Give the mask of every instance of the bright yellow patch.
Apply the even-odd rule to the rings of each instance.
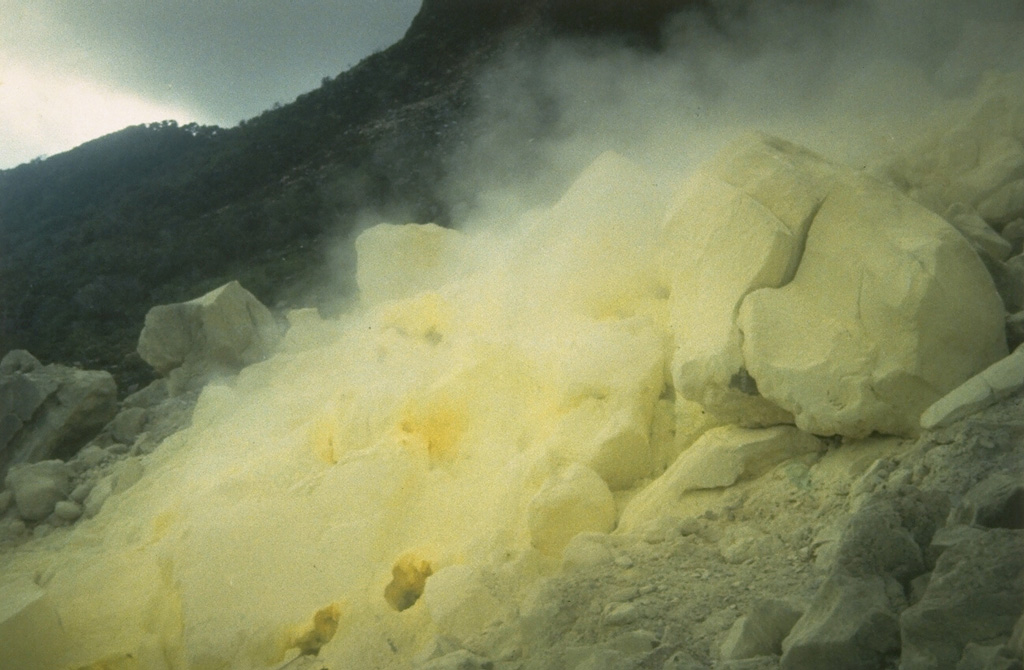
[[[341,611],[339,604],[333,603],[315,612],[311,625],[295,630],[288,645],[287,649],[298,648],[301,655],[316,655],[335,635],[339,626]]]
[[[393,580],[385,587],[384,596],[390,606],[397,611],[404,611],[413,605],[423,593],[426,580],[433,572],[432,566],[429,562],[411,554],[406,554],[399,558],[392,570]]]

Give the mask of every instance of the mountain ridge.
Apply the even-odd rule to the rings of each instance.
[[[465,122],[473,112],[473,79],[506,45],[560,37],[617,39],[636,48],[658,49],[662,26],[672,14],[690,8],[713,15],[706,0],[659,0],[639,6],[620,0],[590,3],[573,0],[426,0],[402,39],[284,106],[276,106],[230,129],[166,121],[129,127],[49,158],[0,172],[0,354],[26,347],[42,359],[110,369],[124,386],[146,382],[149,372],[133,351],[144,313],[153,305],[192,298],[230,279],[239,279],[267,304],[291,306],[329,283],[324,271],[326,240],[352,229],[361,213],[450,224],[449,208],[439,187],[452,146],[468,140]]]

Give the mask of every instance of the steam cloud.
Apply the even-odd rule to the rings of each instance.
[[[393,667],[427,645],[432,632],[467,640],[521,597],[537,578],[558,568],[557,558],[574,532],[611,530],[620,493],[662,470],[680,453],[681,431],[708,428],[666,398],[666,289],[655,266],[657,231],[675,185],[727,141],[749,128],[775,133],[856,168],[880,162],[911,139],[925,116],[974,88],[985,68],[1021,68],[1024,11],[1018,2],[919,2],[843,4],[756,3],[714,28],[684,17],[668,29],[666,52],[644,54],[585,39],[512,50],[482,81],[475,142],[460,151],[449,187],[461,230],[383,225],[358,237],[360,307],[333,321],[306,310],[293,312],[282,353],[243,371],[236,381],[205,388],[190,428],[170,438],[146,460],[143,478],[68,536],[36,544],[10,559],[8,574],[31,574],[40,563],[48,565],[46,589],[73,641],[66,660],[73,665],[123,657],[165,659],[166,667],[277,667],[299,653],[319,653],[335,667]]]
[[[772,1],[740,3],[718,1],[722,22],[714,27],[702,22],[699,15],[684,14],[666,28],[664,53],[642,53],[611,42],[589,38],[515,47],[479,82],[480,106],[474,133],[478,140],[458,154],[449,188],[458,218],[464,223],[489,218],[508,220],[524,208],[555,200],[574,176],[603,151],[614,150],[659,175],[684,176],[742,131],[756,129],[787,138],[836,161],[858,167],[901,147],[944,102],[970,93],[987,70],[1015,71],[1024,66],[1024,7],[1012,0],[911,0],[907,2],[864,0],[849,3]]]

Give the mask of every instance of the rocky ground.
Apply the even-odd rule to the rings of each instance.
[[[360,279],[364,299],[375,287],[384,294],[378,311],[344,329],[309,312],[291,312],[282,351],[268,361],[282,334],[273,316],[235,282],[191,302],[153,308],[140,340],[139,354],[167,377],[117,403],[107,378],[41,364],[25,351],[10,352],[0,364],[0,419],[5,489],[0,495],[0,588],[19,583],[26,600],[0,600],[0,640],[14,646],[44,622],[54,636],[63,626],[45,592],[62,594],[76,623],[92,668],[238,668],[252,655],[283,660],[257,667],[320,670],[360,667],[472,670],[921,669],[1010,670],[1024,665],[1024,356],[1023,337],[1024,105],[1012,80],[995,81],[988,98],[877,174],[932,211],[927,218],[974,274],[928,275],[918,281],[945,289],[968,276],[995,307],[985,312],[1001,353],[979,360],[937,401],[908,413],[902,394],[931,392],[928,384],[890,384],[945,372],[929,356],[952,360],[978,352],[956,350],[929,329],[934,314],[961,304],[923,302],[912,328],[916,343],[904,374],[873,377],[856,403],[826,402],[796,364],[778,376],[774,400],[794,402],[793,420],[772,420],[753,431],[729,420],[701,422],[682,395],[689,373],[678,373],[675,385],[645,383],[663,378],[663,358],[621,354],[629,366],[607,363],[608,347],[591,351],[594,369],[638,376],[628,395],[650,398],[644,436],[665,461],[635,475],[636,448],[607,468],[605,456],[627,440],[567,440],[595,446],[562,470],[540,469],[561,445],[554,440],[538,460],[538,483],[522,478],[528,521],[520,554],[480,560],[395,561],[393,582],[344,613],[349,636],[338,635],[341,604],[317,609],[311,626],[289,635],[275,657],[223,612],[269,626],[290,626],[291,612],[264,622],[262,610],[282,601],[253,595],[269,576],[297,589],[324,578],[278,574],[295,567],[293,537],[296,525],[349,540],[353,525],[337,524],[337,506],[369,501],[425,525],[434,509],[392,510],[394,501],[427,507],[436,497],[338,497],[337,488],[386,488],[407,475],[412,489],[434,483],[439,497],[471,475],[515,472],[460,464],[492,454],[458,438],[456,404],[489,392],[485,420],[509,397],[490,383],[502,366],[481,357],[458,382],[442,389],[417,413],[373,384],[398,383],[382,372],[407,372],[432,355],[449,371],[448,348],[460,335],[440,317],[442,298],[418,285],[430,273],[373,266]],[[696,385],[721,391],[707,399],[764,408],[774,370],[765,366]],[[221,541],[225,531],[255,542],[248,521],[275,515],[290,504],[295,514],[278,519],[259,570],[210,562],[249,559],[249,547]],[[138,596],[93,617],[97,597],[114,600],[111,586],[78,579],[91,562],[114,584],[123,565],[139,566]],[[364,248],[390,235],[400,243],[426,236],[440,245],[462,238],[440,228],[386,227],[362,237]],[[95,639],[96,621],[127,621],[135,612],[154,619],[118,646]],[[760,137],[741,165],[759,165],[757,157],[795,156],[817,165],[803,150]],[[862,201],[891,198],[900,211],[922,211],[860,174]],[[309,378],[329,364],[353,377],[333,389],[310,388]],[[881,436],[875,403],[884,392],[902,438]],[[782,172],[737,171],[757,194]],[[956,164],[948,135],[986,150]],[[845,368],[834,367],[822,386],[842,399]],[[243,497],[242,519],[205,508],[207,496],[227,509]],[[821,416],[837,420],[847,438],[812,429]],[[372,458],[409,465],[380,471],[357,469]],[[317,561],[340,560],[334,544],[307,552]],[[514,429],[518,416],[480,442],[490,447]],[[354,362],[396,360],[359,378]],[[825,314],[818,302],[810,318],[841,324],[847,313]],[[602,408],[614,385],[599,394],[588,387],[584,400]],[[358,423],[381,423],[383,437],[357,435]],[[836,245],[821,257],[841,264],[851,247]],[[659,407],[665,407],[675,435],[663,440]],[[204,475],[205,485],[188,490],[179,473]],[[803,281],[811,295],[848,288]],[[182,490],[194,491],[193,516],[185,518]],[[925,246],[909,236],[893,246],[918,252]],[[712,285],[742,273],[732,260]],[[403,411],[378,417],[379,405],[398,401]],[[900,257],[881,273],[902,269],[920,256]],[[888,290],[860,292],[885,308]],[[388,566],[369,551],[375,580]],[[572,358],[585,354],[578,321]],[[193,418],[208,432],[179,433]],[[829,332],[797,341],[831,344]],[[797,254],[804,265],[815,256],[810,244]],[[731,327],[736,300],[721,309]],[[216,599],[229,592],[252,607]],[[456,507],[458,521],[483,519]],[[950,337],[978,324],[954,323]],[[474,509],[483,489],[467,488]],[[584,256],[575,274],[594,271]],[[791,198],[767,199],[787,211]],[[238,573],[242,589],[223,590]],[[375,251],[394,256],[390,242]]]
[[[538,583],[509,617],[469,639],[446,642],[456,650],[424,664],[422,668],[607,669],[646,668],[670,670],[808,668],[1019,668],[1024,647],[1024,426],[1024,395],[1019,393],[977,414],[914,440],[872,439],[849,445],[834,444],[818,458],[790,460],[759,479],[716,491],[690,495],[668,514],[632,531],[577,536],[565,553],[562,573]]]
[[[502,603],[501,614],[486,625],[453,625],[420,657],[417,667],[430,670],[507,669],[658,669],[948,668],[988,670],[1020,668],[1024,641],[1024,393],[1019,391],[993,405],[914,440],[877,437],[845,444],[833,440],[822,452],[785,461],[762,476],[725,488],[687,493],[661,517],[607,534],[585,533],[570,541],[557,572],[536,582],[520,601]],[[112,427],[62,466],[66,495],[43,520],[23,519],[9,489],[3,493],[3,550],[10,551],[36,537],[63,531],[81,514],[94,515],[108,497],[128,488],[141,476],[145,454],[158,445],[160,437],[187,423],[196,392],[168,398],[159,383],[125,401],[121,421],[142,411],[151,418],[128,445],[118,440]],[[300,655],[288,668],[327,668],[314,657]]]

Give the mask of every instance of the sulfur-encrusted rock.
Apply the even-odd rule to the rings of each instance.
[[[433,224],[379,224],[361,233],[355,241],[357,257],[357,282],[362,302],[371,306],[386,301],[407,298],[424,291],[435,290],[450,280],[453,268],[460,267],[466,237],[460,232]]]
[[[623,511],[620,522],[623,526],[634,527],[663,513],[666,506],[674,503],[688,491],[728,487],[743,479],[754,479],[785,460],[817,452],[823,448],[821,442],[815,437],[790,426],[750,429],[729,425],[711,429],[680,455],[662,475],[632,499]]]
[[[986,221],[998,226],[1021,216],[1024,192],[1024,107],[1019,94],[1023,76],[1018,73],[987,76],[970,102],[956,112],[956,118],[939,119],[918,143],[893,161],[889,169],[890,177],[913,198],[937,212],[944,212],[952,203],[963,202],[975,207]]]
[[[510,273],[519,288],[531,296],[530,301],[558,304],[560,308],[600,319],[631,314],[648,302],[662,297],[663,291],[655,260],[659,249],[658,227],[662,221],[668,200],[667,192],[656,177],[636,164],[613,152],[605,152],[592,162],[553,206],[535,217],[510,262]]]
[[[954,203],[946,213],[945,217],[975,248],[999,261],[1004,261],[1012,255],[1013,248],[1012,244],[998,233],[971,207],[963,203]]]
[[[189,302],[152,307],[147,314],[138,344],[138,354],[160,374],[167,375],[174,371],[178,387],[187,388],[193,380],[203,379],[211,373],[232,373],[247,365],[260,361],[272,352],[280,338],[280,331],[269,310],[235,280]]]
[[[1010,395],[1024,385],[1024,348],[1018,347],[1012,354],[994,363],[938,399],[922,413],[920,420],[921,427],[928,430],[943,427],[968,416]]]
[[[663,263],[670,288],[670,321],[676,345],[671,367],[674,386],[681,395],[702,404],[723,419],[746,425],[762,425],[790,421],[790,414],[759,395],[757,384],[748,376],[736,315],[743,300],[754,289],[782,286],[791,280],[800,263],[807,231],[827,192],[833,169],[826,161],[808,151],[777,138],[752,134],[731,146],[683,186],[663,230],[664,242]]]
[[[0,585],[0,667],[5,668],[30,670],[60,667],[62,655],[68,648],[70,642],[59,617],[45,590],[26,577],[22,577]]]
[[[797,426],[816,434],[862,437],[871,433],[916,434],[921,412],[946,392],[1006,354],[1002,304],[982,263],[965,239],[940,218],[886,186],[861,178],[838,181],[832,188],[812,223],[801,263],[792,282],[780,289],[755,291],[742,302],[739,317],[745,363],[761,394],[794,414]]]
[[[944,393],[1005,354],[1004,312],[992,280],[971,244],[946,221],[891,188],[776,138],[754,134],[734,144],[683,186],[665,226],[663,264],[670,293],[670,325],[676,345],[670,369],[676,391],[721,418],[744,426],[793,422],[809,433],[861,437],[874,432],[915,434],[920,413]],[[989,230],[988,246],[1006,242]]]
[[[580,464],[572,464],[561,472],[547,480],[529,504],[528,521],[532,545],[543,553],[552,556],[560,555],[568,542],[576,535],[583,532],[609,532],[614,528],[616,513],[615,501],[605,482],[592,470]]]
[[[423,599],[431,619],[443,634],[461,642],[479,632],[500,613],[500,604],[488,588],[484,574],[477,568],[466,565],[452,565],[442,569],[428,578],[423,591]]]

